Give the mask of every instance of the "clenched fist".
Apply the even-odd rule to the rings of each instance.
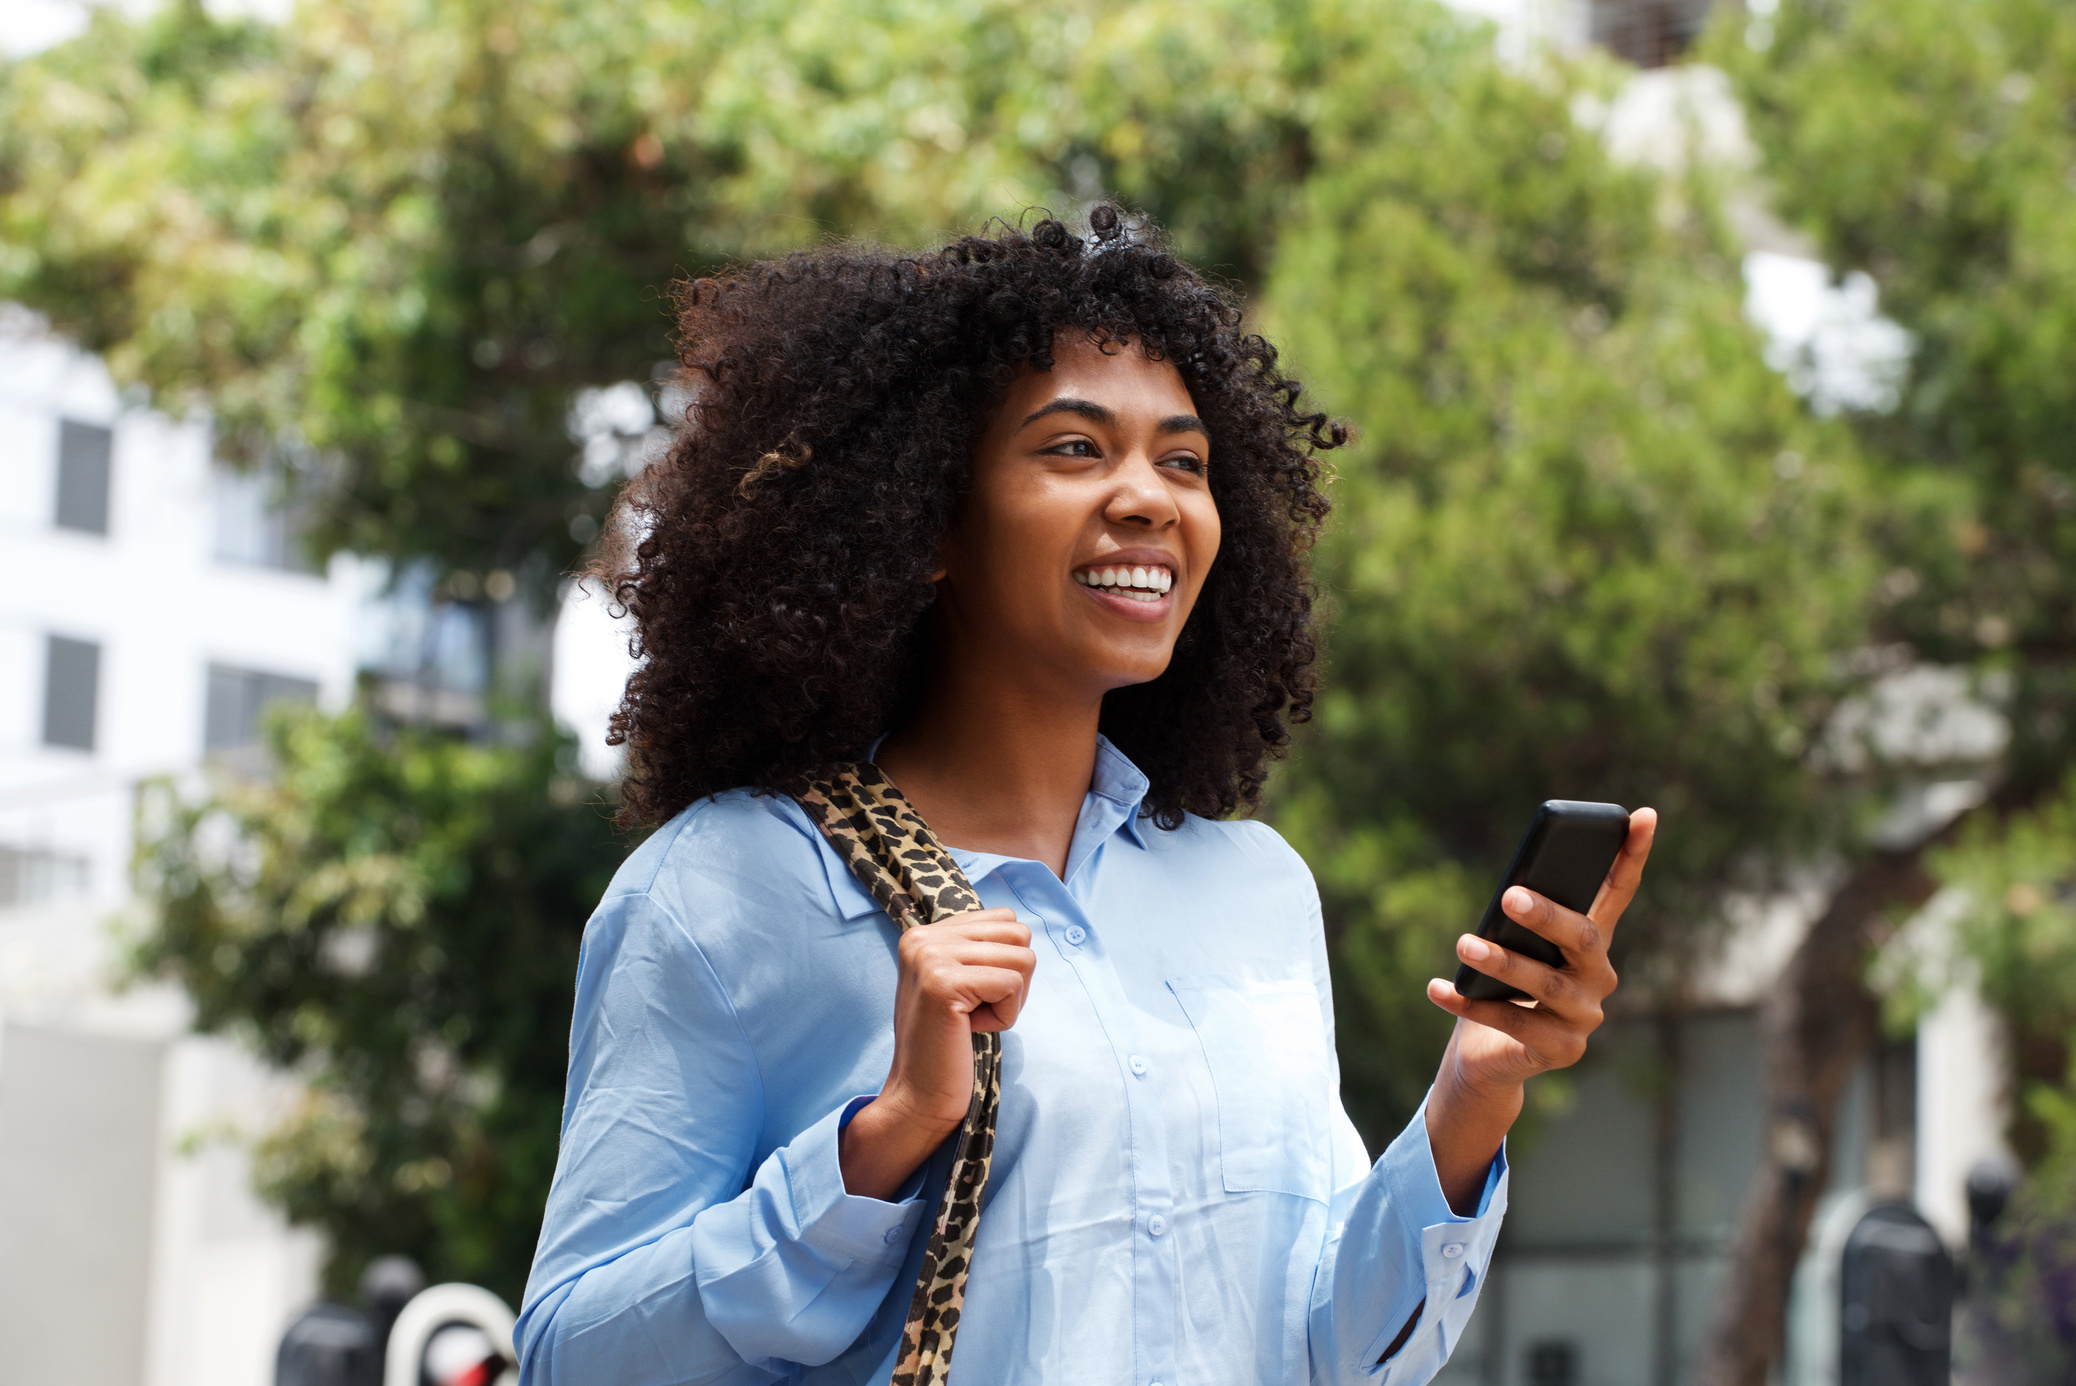
[[[841,1137],[840,1160],[846,1188],[851,1194],[887,1200],[964,1119],[973,1091],[972,1034],[1004,1031],[1013,1025],[1023,1005],[1036,962],[1029,931],[1008,908],[971,912],[906,931],[899,940],[899,969],[894,1012],[895,1051],[887,1080],[876,1099],[855,1116]]]

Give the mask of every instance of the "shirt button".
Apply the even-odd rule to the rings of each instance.
[[[1078,946],[1084,943],[1087,936],[1087,931],[1079,925],[1069,926],[1066,932],[1066,939],[1070,945]]]
[[[1167,1228],[1167,1221],[1163,1215],[1155,1214],[1148,1219],[1148,1230],[1151,1236],[1157,1238],[1163,1235]]]
[[[888,1245],[892,1245],[902,1237],[904,1229],[899,1225],[888,1229],[883,1235],[883,1242]]]
[[[1441,1254],[1448,1259],[1457,1259],[1464,1254],[1465,1248],[1462,1243],[1453,1242],[1444,1244],[1441,1248]]]
[[[1129,1059],[1129,1067],[1135,1075],[1144,1076],[1148,1073],[1150,1065],[1142,1056],[1132,1055]]]

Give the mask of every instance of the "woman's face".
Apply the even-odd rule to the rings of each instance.
[[[1163,673],[1221,542],[1220,518],[1209,489],[1210,440],[1177,370],[1131,342],[1112,343],[1107,353],[1077,332],[1060,337],[1052,370],[1021,369],[976,447],[969,492],[946,540],[939,600],[952,638],[967,651],[1008,662],[1021,676],[1061,684],[1064,693],[1097,697],[1113,688],[1150,681]]]

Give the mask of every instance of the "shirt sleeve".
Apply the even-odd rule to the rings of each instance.
[[[1460,1337],[1481,1293],[1506,1205],[1508,1177],[1504,1146],[1492,1164],[1473,1216],[1455,1215],[1443,1194],[1428,1139],[1424,1103],[1363,1179],[1335,1193],[1331,1228],[1315,1281],[1310,1314],[1311,1355],[1315,1381],[1373,1386],[1419,1386],[1440,1371]],[[1336,1151],[1362,1147],[1344,1112],[1337,1110]],[[1390,1350],[1410,1321],[1414,1328],[1394,1353]]]
[[[1333,1102],[1331,1155],[1333,1173],[1328,1235],[1314,1282],[1308,1319],[1313,1380],[1340,1386],[1421,1386],[1445,1365],[1477,1303],[1506,1207],[1509,1175],[1504,1144],[1489,1170],[1473,1216],[1455,1215],[1442,1191],[1427,1134],[1425,1109],[1432,1092],[1380,1158],[1371,1165],[1358,1132],[1339,1101]],[[1324,1003],[1332,1091],[1338,1093],[1331,982],[1316,892],[1307,871],[1300,885],[1312,897],[1311,945],[1316,984]]]
[[[865,1330],[893,1286],[925,1208],[914,1194],[892,1203],[846,1194],[838,1160],[838,1134],[865,1097],[832,1111],[752,1168],[765,1097],[754,1054],[724,990],[691,934],[651,895],[637,893],[608,898],[588,926],[578,979],[561,1149],[516,1337],[522,1386],[667,1386],[774,1382],[835,1358]]]

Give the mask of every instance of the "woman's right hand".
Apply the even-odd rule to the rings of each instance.
[[[853,1195],[888,1200],[965,1117],[973,1094],[973,1034],[1010,1029],[1022,1008],[1036,962],[1029,929],[1016,921],[1013,910],[998,908],[973,912],[907,930],[898,941],[899,971],[895,1003],[895,1049],[889,1076],[878,1096],[854,1116],[840,1138],[839,1157],[846,1190]]]

